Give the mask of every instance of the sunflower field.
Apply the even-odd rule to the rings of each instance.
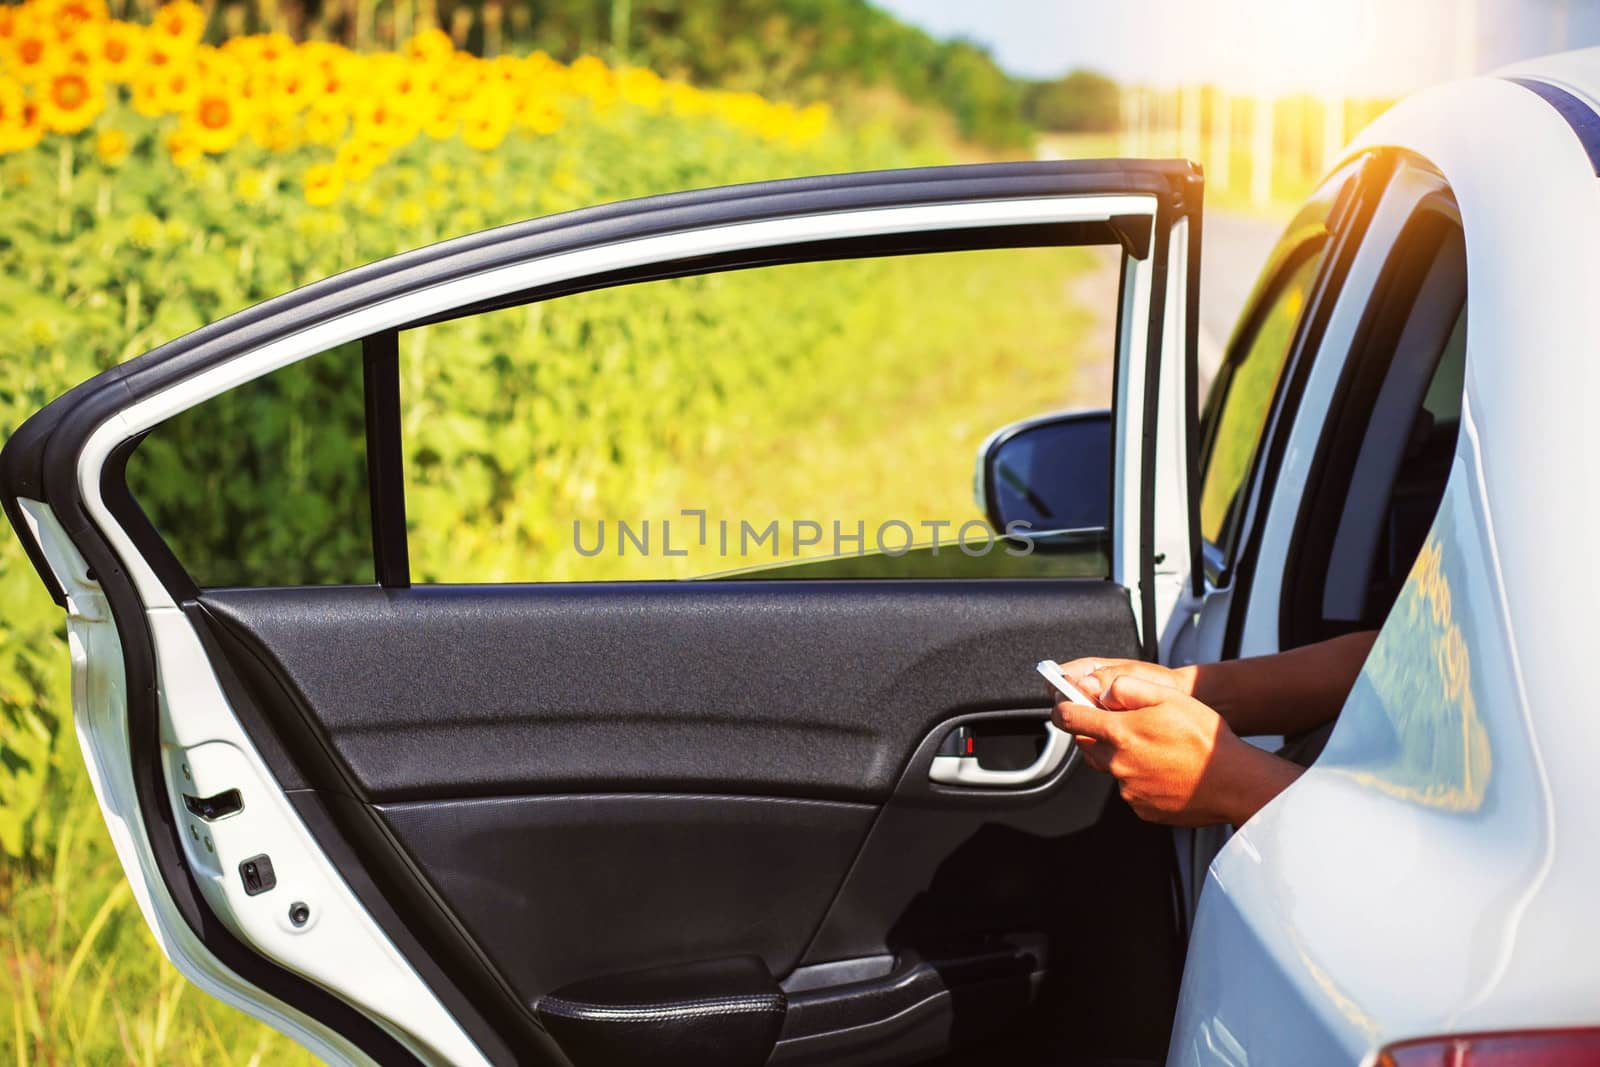
[[[625,197],[766,178],[948,161],[947,145],[907,138],[902,124],[842,119],[823,102],[798,104],[700,86],[589,56],[565,64],[542,54],[473,56],[442,30],[425,29],[384,52],[274,34],[220,37],[211,10],[180,0],[136,20],[113,18],[102,0],[32,0],[0,11],[0,436],[75,382],[229,313],[341,269],[480,228]],[[868,454],[903,456],[922,477],[889,470],[855,488],[863,514],[944,517],[955,504],[914,495],[932,483],[964,501],[972,445],[997,424],[1070,401],[1092,320],[1074,293],[1090,262],[1078,253],[1040,252],[807,267],[742,287],[715,277],[578,297],[564,314],[523,308],[404,337],[402,364],[417,381],[407,433],[408,495],[425,504],[426,528],[414,531],[421,577],[498,578],[543,548],[562,516],[600,500],[617,515],[684,502],[709,507],[790,487],[828,500]],[[72,733],[63,621],[9,532],[0,536],[0,1057],[27,1063],[288,1063],[305,1055],[283,1038],[196,992],[160,957],[135,908],[103,828]],[[211,494],[197,472],[230,462],[238,448],[292,445],[300,459],[240,489],[239,509],[297,498],[291,477],[321,485],[343,452],[317,447],[332,410],[286,384],[271,411],[238,402],[181,447],[151,448],[141,463],[158,526]],[[192,525],[226,555],[241,532],[225,522]],[[310,557],[305,582],[342,578]],[[435,372],[441,350],[475,375]],[[799,434],[813,437],[806,463],[793,462]],[[601,414],[630,429],[625,439],[601,429]],[[804,284],[804,308],[787,301]]]

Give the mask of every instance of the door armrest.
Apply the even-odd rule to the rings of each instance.
[[[654,1067],[761,1067],[772,1053],[786,1013],[786,995],[758,958],[748,956],[646,970],[579,982],[549,993],[534,1003],[537,1015],[576,1067],[625,1067],[630,1064],[648,1064]]]

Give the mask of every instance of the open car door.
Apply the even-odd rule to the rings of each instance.
[[[145,917],[165,953],[197,984],[338,1062],[621,1064],[902,1063],[1006,1043],[1012,1063],[1046,1047],[1081,1058],[1159,1059],[1165,1051],[1185,945],[1170,836],[1139,821],[1053,730],[1034,661],[1073,652],[1150,656],[1193,562],[1187,493],[1201,180],[1190,163],[1080,161],[969,166],[791,180],[665,196],[570,213],[450,241],[327,279],[220,321],[87,381],[32,416],[0,452],[4,508],[68,620],[76,727],[106,820]],[[1005,492],[1038,502],[998,451],[1031,440],[1033,479],[1085,466],[1090,518],[1062,531],[1036,508],[991,572],[970,558],[959,578],[900,554],[892,572],[845,560],[741,573],[725,580],[475,585],[412,582],[397,339],[425,325],[632,283],[792,264],[958,250],[1109,245],[1121,263],[1113,411],[1067,447],[1016,427],[989,449],[989,516],[1009,523]],[[331,362],[357,382],[364,429],[354,512],[370,523],[371,553],[349,585],[217,582],[138,480],[139,450],[208,404],[302,366]],[[243,465],[159,490],[197,506],[260,470]]]

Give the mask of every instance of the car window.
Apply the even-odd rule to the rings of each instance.
[[[974,456],[987,435],[1010,422],[1067,407],[1108,408],[1111,338],[1100,334],[1099,316],[1116,306],[1114,266],[1089,250],[1039,247],[791,264],[655,281],[588,292],[407,331],[400,335],[401,406],[408,457],[405,489],[412,575],[419,582],[655,580],[758,571],[769,577],[979,576],[1054,573],[1045,556],[1019,557],[995,540],[972,495]],[[1061,562],[1072,573],[1108,574],[1109,563],[1097,542],[1090,554]]]
[[[1459,428],[1466,345],[1467,267],[1464,234],[1453,218],[1428,209],[1404,230],[1372,309],[1371,326],[1357,359],[1367,373],[1352,386],[1351,436],[1364,423],[1331,548],[1321,613],[1328,625],[1374,626],[1380,623],[1395,600],[1437,510],[1454,455]]]
[[[127,460],[126,475],[128,491],[182,567],[199,587],[370,583],[374,577],[360,345],[348,345],[255,380],[167,420],[148,435]]]
[[[1466,237],[1446,184],[1431,169],[1406,163],[1396,173],[1377,211],[1384,222],[1363,238],[1361,275],[1368,279],[1341,311],[1341,335],[1352,338],[1339,363],[1325,411],[1317,419],[1311,467],[1301,475],[1293,537],[1282,589],[1279,626],[1284,645],[1293,646],[1382,625],[1410,571],[1435,516],[1451,472],[1461,420],[1469,325]]]
[[[1459,434],[1464,385],[1466,308],[1461,308],[1398,457],[1397,468],[1368,575],[1369,601],[1363,609],[1369,623],[1379,624],[1388,613],[1423,544],[1437,512],[1449,474]]]
[[[1303,246],[1282,272],[1255,318],[1254,331],[1242,354],[1231,362],[1218,386],[1221,395],[1213,401],[1208,447],[1203,458],[1200,504],[1201,534],[1206,541],[1230,556],[1243,495],[1243,488],[1267,424],[1269,412],[1293,344],[1294,337],[1324,256],[1325,238]]]
[[[1050,411],[1110,407],[1119,252],[1111,249],[1044,247],[893,256],[768,266],[602,288],[402,330],[396,339],[405,525],[410,578],[418,583],[649,580],[744,574],[776,578],[1107,576],[1110,532],[1040,545],[996,538],[972,495],[977,446],[1001,426]],[[128,461],[129,489],[188,576],[200,587],[373,582],[373,537],[360,344],[307,359],[156,426]],[[1105,497],[1105,476],[1092,479],[1097,502]]]

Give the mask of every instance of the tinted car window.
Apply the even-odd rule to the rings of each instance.
[[[1200,505],[1202,537],[1227,552],[1232,542],[1242,490],[1265,429],[1270,408],[1290,352],[1297,326],[1303,313],[1327,244],[1320,240],[1303,252],[1298,262],[1283,273],[1256,322],[1254,333],[1241,357],[1231,362],[1218,386],[1224,392],[1214,406],[1212,433],[1204,460]]]

